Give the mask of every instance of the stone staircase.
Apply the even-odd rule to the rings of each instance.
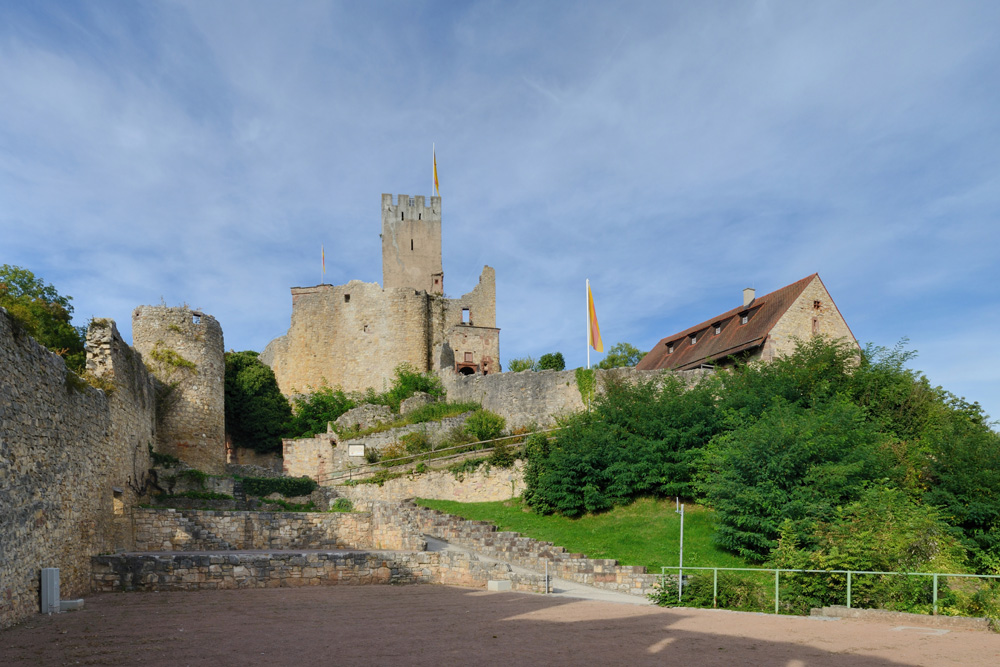
[[[186,511],[178,511],[177,523],[192,537],[191,551],[235,550],[234,546],[216,535],[198,521],[197,515]]]
[[[490,558],[516,565],[535,572],[545,572],[547,562],[550,576],[596,587],[643,596],[654,592],[654,585],[662,580],[659,574],[648,574],[645,567],[619,565],[615,559],[590,559],[579,553],[570,553],[560,546],[526,537],[514,532],[498,531],[496,527],[488,522],[467,520],[437,511],[417,506],[412,500],[402,502],[402,507],[413,519],[424,534],[467,549]],[[668,581],[675,580],[672,575],[667,577]]]

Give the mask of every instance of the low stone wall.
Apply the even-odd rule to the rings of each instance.
[[[323,549],[338,549],[347,548],[424,550],[426,543],[409,514],[397,506],[384,503],[371,503],[371,511],[358,513],[301,513],[185,510],[142,508],[136,510],[135,523],[136,533],[135,550],[140,551],[181,551]]]
[[[492,468],[488,471],[477,471],[463,474],[458,477],[450,471],[432,471],[420,474],[415,474],[385,481],[381,486],[377,484],[363,484],[335,487],[339,495],[349,499],[356,505],[373,501],[400,501],[411,498],[421,498],[467,502],[484,502],[508,500],[521,494],[524,490],[523,471],[523,461],[517,461],[512,468]]]
[[[359,552],[299,552],[256,554],[124,554],[92,557],[92,589],[103,592],[126,591],[170,591],[344,585],[375,585],[429,583],[486,588],[489,580],[509,580],[513,591],[544,592],[544,577],[514,574],[505,564],[486,564],[469,554],[457,552]]]
[[[581,554],[568,554],[563,547],[521,536],[517,533],[497,531],[496,527],[486,522],[472,521],[417,506],[409,501],[402,504],[409,510],[422,533],[444,540],[490,558],[495,558],[539,572],[544,570],[546,560],[552,576],[593,586],[641,596],[654,592],[654,585],[662,580],[660,575],[646,573],[646,568],[639,566],[622,566],[612,559],[590,559]],[[676,585],[676,576],[667,575],[667,584]]]

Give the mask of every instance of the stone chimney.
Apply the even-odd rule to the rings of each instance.
[[[749,287],[743,289],[743,305],[748,306],[754,300],[755,296],[755,289]]]

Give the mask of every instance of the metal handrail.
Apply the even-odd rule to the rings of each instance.
[[[869,571],[818,569],[752,568],[708,567],[685,566],[661,566],[661,586],[665,587],[666,570],[713,570],[713,607],[717,607],[718,587],[718,571],[775,572],[775,596],[774,613],[778,615],[780,598],[779,583],[781,572],[792,573],[847,574],[846,595],[847,608],[851,608],[852,598],[852,576],[856,574],[865,575],[918,576],[929,576],[933,578],[933,615],[937,615],[938,609],[938,583],[939,577],[958,577],[988,579],[1000,579],[1000,575],[984,575],[964,573],[942,573]],[[678,581],[678,595],[680,600],[682,583],[680,575]]]
[[[352,479],[356,476],[363,475],[376,474],[383,470],[387,470],[417,462],[421,460],[449,460],[466,453],[472,453],[491,450],[495,447],[481,447],[485,444],[515,439],[524,439],[537,434],[550,434],[566,427],[554,427],[556,428],[542,430],[529,433],[511,435],[448,447],[382,461],[375,463],[362,465],[345,470],[333,471],[315,481],[319,482],[328,482],[333,480],[345,478]],[[442,452],[447,452],[453,450],[463,450],[447,456],[435,456]],[[434,454],[433,459],[427,459],[429,454]]]

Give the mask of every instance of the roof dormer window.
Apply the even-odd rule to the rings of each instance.
[[[722,329],[722,325],[721,322],[718,322],[713,325],[715,335],[719,335],[720,334]]]
[[[749,311],[744,311],[740,313],[739,314],[741,324],[747,324],[749,319]]]
[[[697,342],[697,333],[690,335],[690,344],[694,346]]]
[[[671,343],[667,343],[667,353],[669,354],[673,354],[674,350],[674,346],[672,342]]]

